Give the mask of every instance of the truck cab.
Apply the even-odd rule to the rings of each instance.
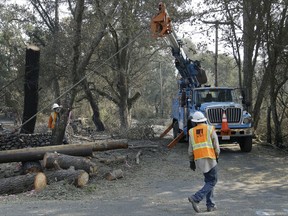
[[[229,87],[197,87],[199,88],[186,89],[182,89],[178,96],[178,101],[174,99],[173,106],[173,128],[174,138],[179,132],[183,131],[186,136],[186,142],[188,139],[188,130],[194,126],[191,120],[192,116],[195,111],[200,111],[207,117],[207,123],[214,126],[219,139],[220,144],[234,143],[238,142],[242,152],[250,152],[252,149],[253,128],[251,115],[245,110],[246,104],[243,104],[242,97],[238,93],[237,89]],[[229,133],[222,133],[222,127],[223,113],[225,113],[229,129]],[[182,96],[185,91],[186,96]],[[186,99],[186,103],[182,102]]]

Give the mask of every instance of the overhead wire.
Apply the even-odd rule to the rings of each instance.
[[[91,75],[101,67],[123,50],[129,46],[141,36],[142,36],[143,33],[145,33],[145,31],[143,31],[134,37],[134,39],[129,42],[110,57],[104,61],[97,67],[93,70],[81,78],[80,80],[75,83],[65,91],[62,94],[56,98],[50,103],[46,106],[45,106],[41,109],[35,114],[24,122],[18,127],[17,126],[16,130],[19,130],[22,126],[26,124],[34,118],[41,112],[43,112],[46,108],[50,106],[58,100],[68,93],[74,88],[77,86],[84,80],[89,76]]]

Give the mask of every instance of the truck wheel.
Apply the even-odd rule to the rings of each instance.
[[[239,143],[240,148],[242,152],[251,152],[252,148],[252,137],[244,137],[243,139],[242,137]]]

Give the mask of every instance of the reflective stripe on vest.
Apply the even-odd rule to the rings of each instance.
[[[214,128],[211,126],[204,124],[200,124],[195,127],[189,130],[189,134],[192,142],[193,151],[194,159],[195,160],[202,158],[207,158],[216,159],[216,157],[212,142],[211,136]]]

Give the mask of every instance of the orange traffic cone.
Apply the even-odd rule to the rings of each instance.
[[[222,119],[221,134],[222,135],[230,135],[231,133],[231,131],[229,127],[228,126],[227,117],[225,112],[223,112]]]

